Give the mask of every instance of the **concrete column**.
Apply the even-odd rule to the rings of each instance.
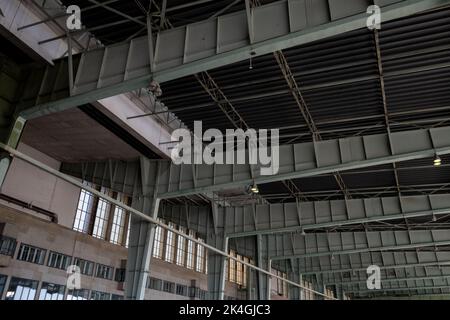
[[[208,250],[208,300],[224,300],[225,284],[225,267],[227,258],[217,253]],[[212,233],[207,236],[207,244],[211,245],[223,251],[228,252],[228,238],[224,236],[223,228],[222,230],[218,230],[219,234],[212,234]]]
[[[270,272],[270,262],[268,256],[268,250],[267,237],[263,237],[262,235],[257,235],[257,266],[266,270]],[[258,300],[270,300],[270,278],[268,275],[261,272],[257,272],[258,283]]]
[[[137,217],[132,216],[131,223],[128,253],[127,268],[125,284],[125,298],[128,300],[144,300],[147,281],[150,271],[150,262],[152,254],[156,225]],[[141,158],[141,170],[142,190],[136,190],[131,206],[151,216],[156,220],[158,213],[160,200],[156,197],[160,173],[160,168],[159,164],[155,167],[151,167],[146,158]]]
[[[292,300],[301,300],[301,288],[289,284],[288,286],[289,290],[289,299]],[[288,273],[288,279],[294,282],[299,283],[300,283],[300,276],[297,272],[293,271]]]
[[[343,300],[343,289],[341,285],[336,285],[336,298],[339,300]]]

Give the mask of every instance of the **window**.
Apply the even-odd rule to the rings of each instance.
[[[188,292],[188,287],[185,285],[177,284],[176,287],[176,294],[180,296],[187,296]]]
[[[111,300],[124,300],[124,297],[120,295],[112,294],[111,295]]]
[[[110,242],[114,244],[118,244],[118,245],[122,244],[124,233],[126,215],[126,211],[122,208],[116,206],[114,210],[112,223],[111,228]]]
[[[93,233],[92,235],[97,238],[101,239],[105,239],[106,235],[107,227],[107,223],[109,216],[111,208],[111,204],[105,200],[100,198],[101,199],[98,199],[97,207],[94,224]],[[108,190],[102,186],[101,191],[102,193],[109,194]]]
[[[55,252],[51,251],[49,254],[48,263],[47,261],[47,266],[58,269],[65,270],[67,269],[70,264],[72,259],[70,256]]]
[[[243,267],[242,263],[236,261],[236,283],[240,285],[244,284],[243,283]],[[240,260],[244,259],[238,253],[237,258]]]
[[[176,264],[180,266],[184,266],[185,265],[186,251],[186,238],[183,237],[179,235],[177,235],[177,240],[178,238],[177,245],[177,251]],[[182,227],[180,227],[179,230],[180,232],[185,233],[186,233],[186,229]]]
[[[3,236],[0,236],[0,254],[8,256],[13,256],[15,252],[17,242],[15,239]]]
[[[116,269],[114,280],[118,282],[125,282],[126,270],[126,269],[121,268],[123,269]]]
[[[38,285],[37,281],[13,277],[10,282],[8,290],[6,294],[5,300],[34,300],[36,293]]]
[[[334,293],[333,289],[327,287],[325,291],[325,296],[326,294],[325,300],[330,300],[334,299]]]
[[[93,262],[78,258],[75,258],[74,261],[74,265],[78,266],[80,269],[81,274],[89,276],[93,276],[94,264]]]
[[[226,280],[230,282],[236,283],[244,287],[247,285],[247,277],[248,267],[242,263],[231,259],[227,259],[225,263],[225,270],[227,270],[226,275]],[[235,257],[240,260],[254,265],[254,261],[247,257],[237,254],[234,250],[230,250],[229,254],[233,257]]]
[[[207,292],[207,291],[200,289],[199,290],[198,288],[196,297],[200,299],[201,300],[206,300]]]
[[[151,289],[161,291],[162,289],[162,281],[163,280],[151,277],[150,276],[148,284],[148,288]]]
[[[91,193],[87,191],[82,189],[80,194],[74,225],[73,229],[80,232],[88,233],[89,229],[89,225],[95,201],[95,196]]]
[[[167,281],[164,281],[163,284],[163,291],[166,292],[171,293],[175,293],[175,283]]]
[[[187,258],[186,267],[189,269],[194,269],[194,254],[195,244],[193,241],[189,240],[188,239],[187,254]],[[191,230],[189,230],[189,236],[191,237],[195,237],[195,232]]]
[[[111,280],[113,277],[113,269],[112,267],[100,264],[97,264],[96,267],[96,271],[95,276],[98,278],[106,279]]]
[[[111,295],[108,293],[92,290],[91,293],[90,300],[111,300]]]
[[[276,278],[276,288],[274,288],[279,296],[287,296],[287,287],[285,281],[282,280],[278,278]],[[275,269],[272,269],[273,274],[274,273],[278,276],[284,279],[288,278],[287,277],[286,273],[280,271]]]
[[[303,289],[303,292],[304,300],[314,300],[314,293],[312,291]],[[304,281],[303,279],[302,284],[305,288],[312,289],[313,289],[313,287],[312,283],[305,280]]]
[[[4,275],[0,275],[0,298],[1,298],[4,291],[5,286],[7,278],[8,277]]]
[[[198,272],[202,272],[203,274],[205,267],[204,269],[205,261],[205,247],[202,245],[197,244],[197,250],[196,267],[196,271]],[[203,240],[199,238],[198,240],[201,242],[203,242]]]
[[[49,283],[43,282],[42,287],[40,291],[39,300],[63,300],[64,298],[65,286]]]
[[[131,215],[129,215],[128,218],[128,225],[126,237],[125,243],[125,247],[128,248],[129,244],[129,240],[131,227]]]
[[[165,261],[172,263],[174,262],[175,241],[175,233],[171,231],[167,231],[166,249],[165,256]],[[169,223],[169,226],[173,228],[175,228],[175,226],[173,223]]]
[[[153,250],[153,257],[155,257],[159,259],[161,259],[163,258],[164,238],[165,230],[159,226],[157,226],[155,230],[155,234]]]
[[[92,236],[100,239],[107,240],[115,244],[128,246],[128,241],[130,229],[130,215],[123,208],[114,205],[105,199],[98,197],[86,190],[82,189],[80,195],[75,219],[73,229],[77,231],[92,235]],[[105,187],[97,189],[108,196],[113,196],[123,203],[128,203],[129,198],[122,194],[113,192]],[[91,187],[95,185],[84,182]]]
[[[25,244],[21,244],[17,257],[18,260],[24,261],[37,264],[44,264],[44,262],[46,254],[46,250],[41,248],[36,247]]]
[[[70,290],[68,291],[67,300],[88,300],[89,298],[89,290],[85,289],[73,289],[75,290]]]
[[[232,259],[229,259],[229,281],[235,283],[236,281],[236,261]],[[230,254],[233,258],[234,257],[236,256],[234,251],[231,251]]]

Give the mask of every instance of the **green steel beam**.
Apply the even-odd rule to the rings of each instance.
[[[444,208],[446,209],[429,210],[399,214],[378,216],[373,217],[330,222],[313,224],[301,226],[267,229],[233,233],[226,234],[230,238],[236,238],[253,236],[258,235],[263,235],[285,233],[296,233],[304,231],[325,228],[337,227],[356,224],[360,224],[385,221],[402,219],[429,216],[443,215],[450,214],[450,208]]]
[[[155,80],[161,83],[220,67],[248,59],[253,56],[258,56],[309,43],[366,27],[368,17],[367,13],[362,13],[298,31],[288,33],[284,35],[242,46],[242,47],[191,62],[184,62],[180,65],[161,70],[131,79],[126,80],[116,84],[90,90],[68,97],[35,106],[21,112],[20,115],[26,119],[30,119],[65,110],[74,107],[148,86],[150,80]],[[382,23],[402,18],[426,11],[439,8],[450,4],[450,0],[405,0],[382,8]]]
[[[301,254],[273,256],[272,255],[271,260],[278,260],[301,259],[317,257],[326,256],[346,255],[364,252],[380,252],[396,250],[407,250],[420,248],[425,247],[446,246],[450,246],[450,241],[435,241],[433,242],[417,243],[401,245],[386,246],[380,247],[367,247],[358,249],[354,249],[335,251],[326,251],[322,252]]]
[[[436,266],[436,267],[445,266],[450,266],[450,261],[438,261],[434,262],[429,262],[409,264],[387,265],[383,266],[379,266],[381,270],[392,269],[410,268]],[[334,269],[314,271],[301,272],[301,274],[306,276],[308,275],[329,274],[349,272],[367,272],[367,267],[365,268],[352,268]]]

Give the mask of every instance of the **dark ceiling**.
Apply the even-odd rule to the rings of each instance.
[[[321,138],[330,139],[387,132],[381,84],[383,79],[389,130],[398,131],[449,125],[450,115],[450,9],[446,8],[383,24],[379,34],[379,53],[381,57],[382,78],[378,67],[377,50],[375,33],[365,28],[328,39],[283,51]],[[208,71],[235,109],[250,127],[257,129],[280,128],[281,143],[312,141],[312,135],[289,89],[274,55],[269,54],[228,66]],[[438,168],[432,166],[432,158],[398,164],[341,173],[345,188],[352,197],[364,197],[380,195],[412,194],[449,191],[450,178],[449,159],[445,158],[444,165]],[[203,120],[203,129],[216,128],[223,130],[234,126],[205,91],[193,75],[162,84],[163,94],[161,99],[169,109],[191,129],[195,120]],[[141,29],[143,36],[146,31],[142,25],[101,7],[92,8],[93,2],[82,0],[79,5],[84,9],[82,19],[87,28],[99,28],[91,32],[105,44],[116,43],[133,36]],[[232,0],[198,1],[168,0],[167,5],[167,20],[175,27],[207,18],[228,7],[225,13],[244,9],[244,0],[231,6]],[[328,199],[343,198],[344,192],[331,174],[292,181],[299,192],[308,199]],[[145,22],[144,13],[139,4],[147,9],[149,1],[121,1],[109,1],[108,7]],[[281,182],[261,186],[261,194],[270,201],[293,201],[292,192]],[[120,19],[129,21],[113,27],[104,27],[109,23]],[[72,1],[62,1],[68,5]]]

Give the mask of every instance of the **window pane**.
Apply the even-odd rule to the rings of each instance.
[[[87,233],[89,228],[89,223],[94,204],[95,198],[93,194],[87,191],[82,189],[80,195],[76,215],[74,223],[73,229],[80,232]]]
[[[98,199],[97,208],[95,217],[93,233],[92,235],[97,238],[104,239],[106,238],[106,232],[107,222],[109,218],[109,216],[111,205],[110,203],[103,199]],[[101,192],[107,194],[108,196],[110,192],[106,189],[107,188],[102,187]]]
[[[8,290],[6,294],[5,300],[34,300],[36,293],[38,282],[36,281],[26,279],[18,278],[13,277],[10,282]]]
[[[197,245],[197,254],[196,267],[196,271],[199,272],[204,272],[205,254],[205,247],[201,245]],[[203,240],[199,238],[198,240],[202,242],[203,242]]]
[[[162,259],[163,257],[164,240],[165,230],[159,226],[157,226],[155,230],[155,234],[153,250],[153,256],[159,259]]]
[[[42,285],[41,292],[40,290],[39,300],[63,300],[64,296],[65,286],[54,284],[44,282]]]
[[[177,253],[176,264],[180,266],[184,266],[185,265],[186,249],[186,238],[183,237],[179,235],[177,235],[177,240],[178,238],[177,245]],[[186,233],[186,232],[185,228],[181,227],[179,229],[182,233]]]
[[[171,231],[167,231],[166,251],[165,256],[165,261],[172,263],[174,262],[175,239],[175,234]],[[173,228],[175,228],[175,226],[173,223],[169,223],[169,226]]]

